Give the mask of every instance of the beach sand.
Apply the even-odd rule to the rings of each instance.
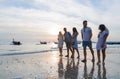
[[[75,58],[74,59],[68,58],[65,57],[66,53],[66,50],[63,51],[63,57],[60,57],[58,51],[51,51],[40,53],[21,54],[3,55],[0,56],[0,79],[120,79],[120,50],[117,50],[120,48],[108,48],[107,51],[105,65],[98,65],[96,64],[97,60],[96,51],[95,49],[95,59],[96,59],[95,63],[92,63],[91,60],[91,55],[89,50],[87,50],[87,62],[85,63],[81,62],[82,58],[83,60],[83,53],[81,49],[80,52],[80,59],[77,59],[77,54],[75,54]]]

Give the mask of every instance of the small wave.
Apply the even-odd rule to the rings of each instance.
[[[7,50],[10,51],[21,51],[19,50]]]
[[[11,53],[1,54],[0,56],[7,56],[16,55],[20,55],[31,54],[42,53],[51,51],[53,50],[45,50],[41,51],[37,51],[27,52],[17,52]]]

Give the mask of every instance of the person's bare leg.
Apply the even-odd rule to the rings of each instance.
[[[71,58],[74,58],[75,49],[73,47]]]
[[[88,48],[90,49],[92,56],[92,62],[94,62],[95,61],[93,48],[91,47]]]
[[[72,53],[73,53],[73,49],[71,48],[69,48]]]
[[[63,53],[63,48],[61,48],[61,53],[63,57],[62,51]]]
[[[100,61],[101,63],[100,58],[100,50],[97,50],[97,54],[98,60],[97,64],[99,65]]]
[[[67,46],[67,55],[64,57],[69,57],[69,48]]]
[[[76,49],[78,56],[77,58],[80,58],[80,55],[77,47]]]
[[[86,54],[87,56],[86,51],[86,46],[84,47],[83,48],[84,60],[83,58],[82,62],[86,62]]]
[[[61,55],[61,52],[59,47],[59,51],[60,55],[59,56]]]
[[[105,50],[107,49],[102,49],[102,61],[104,65],[106,63],[104,62],[106,57],[106,55]]]
[[[62,48],[60,48],[60,56],[64,56],[62,54]]]

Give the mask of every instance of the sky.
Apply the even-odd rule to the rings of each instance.
[[[11,40],[14,38],[16,40],[29,41],[27,40],[41,41],[39,40],[52,41],[56,41],[57,39],[57,35],[59,31],[63,31],[61,32],[64,33],[63,30],[64,27],[66,27],[68,31],[72,33],[72,28],[75,27],[76,27],[79,33],[78,40],[81,40],[81,36],[80,31],[81,30],[83,26],[82,25],[83,20],[87,20],[88,22],[88,26],[92,28],[93,34],[92,40],[95,41],[97,41],[97,37],[99,30],[98,31],[98,26],[101,24],[105,24],[108,29],[109,29],[110,33],[109,38],[108,36],[108,41],[120,41],[120,36],[117,34],[120,34],[120,30],[119,32],[120,26],[119,27],[120,23],[120,9],[119,11],[120,4],[120,0],[0,0],[0,41]]]

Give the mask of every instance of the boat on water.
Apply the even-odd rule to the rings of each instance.
[[[44,41],[40,41],[40,44],[46,44],[48,43]]]
[[[54,42],[54,44],[58,44],[58,42]]]
[[[12,45],[20,45],[23,44],[19,41],[15,41],[13,38]]]

